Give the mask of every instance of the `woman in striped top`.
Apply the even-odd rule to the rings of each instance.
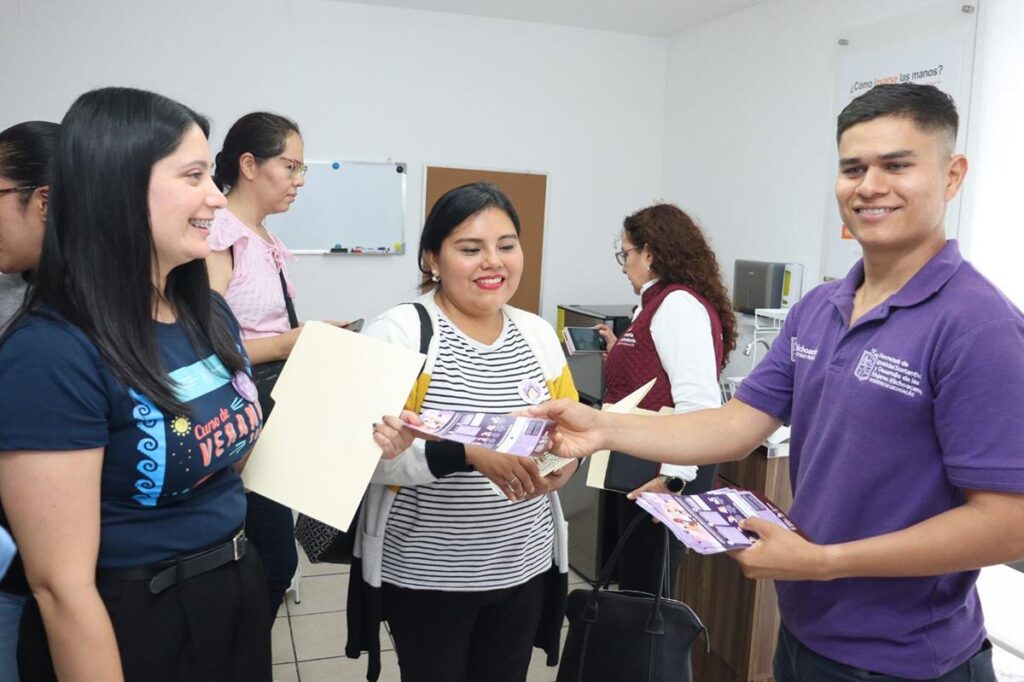
[[[371,651],[371,680],[375,677],[377,615],[384,615],[393,634],[403,682],[525,681],[533,644],[546,648],[552,665],[556,662],[566,583],[566,527],[555,491],[566,483],[575,465],[541,478],[534,461],[450,442],[417,442],[397,459],[381,461],[364,504],[350,590],[350,655]],[[417,412],[427,408],[506,413],[556,397],[578,397],[554,331],[542,318],[506,305],[519,284],[523,267],[518,218],[508,198],[494,185],[479,183],[455,188],[439,199],[428,216],[420,244],[420,266],[435,286],[417,301],[428,313],[430,341],[426,363],[406,408]],[[364,333],[417,349],[424,330],[415,307],[400,304],[372,322]]]

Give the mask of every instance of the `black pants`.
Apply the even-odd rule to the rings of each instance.
[[[255,546],[263,560],[271,619],[275,618],[296,570],[298,559],[294,535],[294,524],[292,510],[274,501],[253,492],[247,493],[246,534],[251,545]]]
[[[191,578],[156,595],[149,592],[147,580],[98,581],[98,589],[109,613],[117,641],[126,682],[270,682],[272,676],[270,622],[265,603],[265,581],[259,558],[251,548],[241,560]],[[49,654],[45,632],[37,603],[30,598],[21,621],[18,656],[21,679],[34,682],[56,681]]]
[[[545,573],[521,585],[503,589],[478,592],[450,592],[406,589],[383,583],[384,614],[395,642],[403,682],[525,682],[542,613]]]

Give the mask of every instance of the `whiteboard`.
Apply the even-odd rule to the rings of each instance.
[[[336,161],[332,162],[309,162],[304,185],[299,190],[295,201],[287,212],[267,216],[268,227],[295,253],[363,253],[384,254],[403,253],[406,197],[407,164],[399,162],[371,162]]]

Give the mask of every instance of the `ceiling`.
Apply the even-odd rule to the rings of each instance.
[[[363,4],[471,15],[603,30],[626,33],[665,37],[757,4],[765,0],[347,0]]]

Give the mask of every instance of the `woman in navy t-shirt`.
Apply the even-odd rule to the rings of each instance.
[[[210,220],[225,200],[211,180],[207,121],[187,107],[150,92],[109,87],[82,95],[66,114],[55,157],[43,253],[23,311],[0,340],[0,490],[34,596],[22,618],[19,660],[23,679],[118,680],[271,680],[269,622],[259,561],[241,533],[246,508],[237,466],[259,436],[262,420],[235,321],[221,298],[211,295],[204,262]]]

